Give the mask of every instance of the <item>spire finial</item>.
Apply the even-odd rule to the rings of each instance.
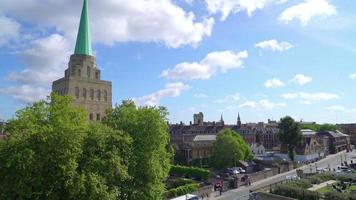
[[[83,5],[80,22],[75,49],[75,54],[86,55],[94,56],[93,55],[91,44],[91,38],[89,22],[88,4],[88,0],[84,0]]]

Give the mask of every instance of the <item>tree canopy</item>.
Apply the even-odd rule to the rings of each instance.
[[[238,133],[230,129],[224,129],[218,133],[216,142],[214,144],[211,158],[213,166],[218,169],[224,169],[222,168],[232,167],[237,165],[238,161],[242,160],[251,159],[252,155],[251,151],[249,147]]]
[[[297,145],[301,143],[302,137],[301,130],[299,124],[295,122],[293,118],[289,116],[287,116],[283,118],[282,117],[278,125],[279,131],[278,135],[279,139],[282,144],[282,149],[285,148],[288,152],[289,158],[293,161],[294,161],[295,155],[295,149]]]
[[[309,129],[317,132],[322,131],[335,131],[340,130],[340,127],[338,125],[332,124],[308,124],[304,125],[300,125],[301,127],[301,129]]]

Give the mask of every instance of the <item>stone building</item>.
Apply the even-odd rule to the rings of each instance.
[[[356,124],[341,124],[339,125],[343,133],[349,135],[350,137],[350,143],[354,145],[356,145]]]
[[[344,150],[350,150],[350,136],[339,131],[321,131],[317,133],[318,140],[320,141],[324,141],[325,145],[327,145],[327,148],[328,152],[326,153],[330,153],[332,154],[337,153]]]
[[[100,121],[105,115],[107,109],[112,107],[112,85],[110,81],[101,80],[101,71],[97,68],[96,59],[93,53],[91,45],[91,38],[89,25],[88,6],[87,0],[84,0],[77,39],[74,54],[70,56],[68,67],[65,71],[64,77],[53,82],[52,87],[52,91],[60,95],[68,95],[74,97],[74,105],[84,107],[88,113],[88,120],[93,121]]]

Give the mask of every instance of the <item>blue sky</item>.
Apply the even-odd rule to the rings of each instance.
[[[138,105],[163,105],[169,109],[171,122],[191,121],[192,114],[200,111],[204,113],[207,120],[219,120],[221,113],[227,123],[235,123],[238,111],[243,122],[265,121],[269,118],[276,119],[289,114],[299,120],[335,123],[356,122],[356,103],[355,99],[356,67],[356,17],[355,13],[356,3],[352,0],[212,0],[140,1],[103,0],[89,2],[90,17],[94,51],[104,80],[111,80],[113,84],[113,103],[119,103],[125,99],[134,99]],[[44,98],[49,94],[52,81],[63,76],[69,57],[73,53],[81,9],[82,1],[45,1],[35,0],[25,3],[19,0],[3,0],[0,4],[0,94],[0,118],[7,119],[12,117],[17,109],[23,108],[27,104]]]

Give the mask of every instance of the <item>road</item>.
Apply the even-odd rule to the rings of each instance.
[[[243,200],[247,199],[250,190],[257,190],[268,186],[271,184],[277,183],[285,179],[286,176],[292,176],[296,175],[296,169],[288,172],[283,173],[252,183],[251,186],[245,187],[241,187],[237,189],[231,190],[224,192],[222,196],[215,197],[211,199],[228,200]],[[320,168],[325,168],[330,167],[331,169],[336,168],[342,164],[340,163],[345,161],[345,157],[349,163],[352,158],[355,162],[356,156],[356,151],[354,151],[349,153],[341,152],[337,154],[330,155],[323,159],[317,162],[310,165],[305,165],[297,169],[302,169],[305,173],[315,172],[317,167]]]

